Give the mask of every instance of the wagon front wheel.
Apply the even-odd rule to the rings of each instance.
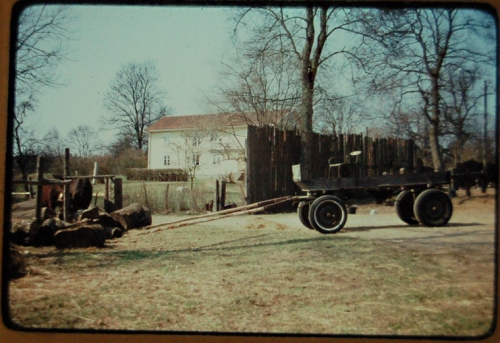
[[[414,194],[409,190],[405,190],[398,194],[394,205],[396,213],[401,220],[406,223],[412,225],[418,224],[420,222],[416,218],[413,207],[414,207]]]
[[[311,201],[301,201],[298,206],[297,209],[297,213],[300,221],[306,228],[314,230],[309,220],[309,213]]]
[[[452,203],[449,197],[442,191],[435,189],[428,189],[417,196],[414,206],[414,213],[419,222],[426,226],[432,227],[433,226],[442,226],[447,224],[452,215],[453,209]]]
[[[335,233],[341,230],[345,224],[347,219],[347,211],[344,202],[337,197],[330,195],[325,195],[318,198],[312,202],[309,212],[309,221],[313,228],[324,234]]]

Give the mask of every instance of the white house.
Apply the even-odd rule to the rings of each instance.
[[[194,174],[195,178],[217,178],[231,174],[235,180],[244,175],[246,166],[245,159],[245,148],[247,133],[247,123],[244,117],[227,114],[212,114],[210,115],[173,116],[164,117],[146,129],[149,134],[148,153],[148,169],[182,169]]]

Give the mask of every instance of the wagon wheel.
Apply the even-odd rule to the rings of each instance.
[[[325,195],[314,200],[310,206],[309,215],[309,221],[314,229],[324,234],[335,233],[341,230],[345,224],[347,219],[347,212],[345,204],[338,197],[330,195]]]
[[[442,226],[446,224],[452,216],[453,208],[450,198],[442,191],[435,189],[428,189],[423,192],[416,198],[414,206],[414,213],[419,222],[427,226]]]
[[[297,211],[298,216],[300,221],[303,225],[309,229],[315,230],[314,229],[309,220],[309,211],[311,202],[303,201],[301,201],[298,206]]]
[[[414,197],[413,193],[409,190],[403,190],[397,197],[394,206],[395,206],[395,210],[399,218],[404,222],[411,225],[414,225],[419,223],[414,213],[413,206],[414,208]]]

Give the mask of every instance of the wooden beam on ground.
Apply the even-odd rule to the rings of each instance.
[[[211,221],[239,215],[256,213],[267,210],[275,206],[283,204],[287,202],[293,201],[298,199],[298,196],[289,196],[287,197],[282,197],[268,200],[221,211],[198,216],[167,223],[158,224],[145,227],[142,229],[147,230],[140,233],[141,234],[147,234],[170,229],[207,222]]]

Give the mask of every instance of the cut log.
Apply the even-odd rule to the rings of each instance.
[[[55,218],[45,220],[41,225],[37,225],[36,219],[32,224],[29,232],[28,245],[37,246],[35,247],[44,246],[48,246],[53,245],[53,240],[55,233],[59,231],[68,227],[68,223],[65,222],[56,218]]]
[[[8,272],[8,278],[11,279],[22,277],[26,274],[26,264],[25,257],[22,251],[18,247],[13,244],[10,244],[9,249],[9,260],[7,274]]]
[[[112,217],[121,224],[124,230],[128,230],[136,228],[140,228],[151,225],[152,221],[151,213],[148,209],[143,207],[139,203],[134,203],[124,208],[110,213],[111,217]]]
[[[14,244],[24,246],[28,245],[29,241],[29,237],[30,227],[32,219],[22,219],[12,218],[11,222],[10,237],[10,242]]]
[[[94,224],[99,224],[105,227],[118,228],[123,230],[124,228],[122,224],[123,220],[119,221],[112,216],[108,213],[99,208],[95,207],[93,208],[82,212],[79,218],[79,221],[86,220],[90,220]]]
[[[105,229],[101,225],[91,224],[82,221],[82,226],[61,230],[55,233],[53,238],[54,244],[58,249],[92,247],[90,246],[103,247],[107,237]]]

